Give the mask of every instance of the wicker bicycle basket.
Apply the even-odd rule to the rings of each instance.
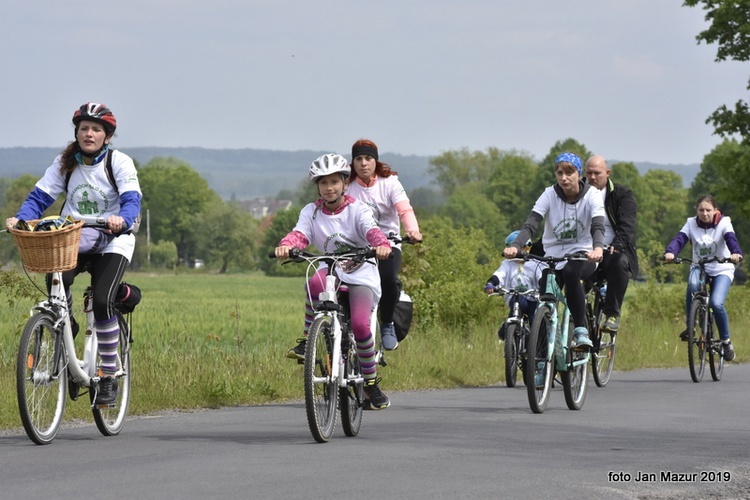
[[[77,265],[79,245],[83,221],[75,221],[75,223],[59,230],[34,232],[10,228],[24,266],[30,272],[48,273],[52,272],[65,271],[72,269]],[[39,221],[30,221],[35,224]]]

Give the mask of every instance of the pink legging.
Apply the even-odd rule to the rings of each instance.
[[[368,286],[347,284],[352,329],[356,343],[356,350],[359,357],[363,378],[367,380],[376,378],[377,370],[375,359],[375,345],[371,330],[370,320],[374,302],[374,293]],[[305,336],[307,335],[314,316],[310,297],[317,301],[320,292],[325,290],[325,279],[328,269],[320,269],[308,282],[310,295],[305,300]]]

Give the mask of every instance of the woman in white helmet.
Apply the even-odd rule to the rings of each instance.
[[[288,258],[291,248],[303,249],[312,244],[321,251],[328,253],[350,247],[374,247],[378,259],[387,259],[391,253],[391,245],[385,234],[378,228],[370,208],[345,193],[351,169],[346,159],[339,154],[326,154],[316,159],[311,165],[309,171],[310,179],[316,184],[320,198],[302,208],[295,228],[283,238],[275,250],[275,256],[281,259]],[[365,384],[364,390],[369,401],[369,409],[384,409],[391,404],[380,388],[375,359],[375,345],[370,326],[371,313],[381,294],[380,279],[376,265],[364,265],[349,273],[342,280],[349,286],[349,299],[352,327]],[[308,298],[306,302],[304,337],[298,339],[298,344],[287,352],[287,357],[294,359],[304,359],[307,331],[313,317],[313,310]],[[321,268],[309,281],[310,296],[315,297],[324,289],[326,270]]]

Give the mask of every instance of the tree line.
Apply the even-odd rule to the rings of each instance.
[[[261,270],[271,274],[298,274],[300,269],[286,270],[266,257],[268,253],[293,226],[301,207],[316,198],[315,186],[306,179],[303,165],[297,189],[278,192],[277,198],[294,200],[292,208],[259,220],[252,218],[238,202],[222,200],[189,164],[172,158],[154,158],[144,166],[137,165],[143,195],[143,213],[148,215],[141,227],[132,268],[171,268],[191,265],[195,259],[202,259],[207,269],[218,272]],[[487,259],[498,259],[506,235],[522,225],[540,192],[555,182],[554,157],[562,151],[572,151],[585,159],[592,155],[585,145],[573,138],[556,142],[540,162],[526,153],[489,148],[485,151],[458,150],[445,152],[431,159],[429,169],[434,187],[410,191],[410,198],[422,226],[434,218],[443,219],[457,228],[471,228],[480,231],[489,246],[498,252]],[[750,158],[747,146],[728,138],[704,158],[700,171],[689,188],[683,188],[682,178],[676,172],[652,169],[641,176],[633,163],[623,162],[612,165],[612,179],[633,189],[638,205],[637,239],[644,277],[652,276],[658,280],[669,279],[668,273],[654,272],[665,246],[694,212],[694,201],[706,192],[716,196],[723,212],[731,216],[741,244],[747,249],[750,241],[746,223],[750,210],[750,203],[740,182],[747,176],[741,167],[743,158]],[[0,179],[0,214],[3,219],[14,214],[38,179],[34,176],[26,175],[14,180]],[[4,263],[17,258],[10,238],[0,239],[0,257]],[[48,214],[58,213],[63,203],[61,199],[48,210]]]

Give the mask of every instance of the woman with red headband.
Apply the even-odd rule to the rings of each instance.
[[[376,221],[381,230],[387,235],[393,233],[400,236],[401,223],[408,237],[415,241],[422,241],[422,236],[414,212],[404,188],[398,179],[397,173],[379,159],[378,149],[374,142],[361,138],[352,145],[352,169],[348,194],[371,207]],[[391,259],[379,261],[378,266],[381,280],[382,294],[379,304],[381,327],[381,339],[384,350],[394,350],[399,346],[393,322],[394,310],[400,294],[398,278],[402,262],[401,245],[394,245]]]

